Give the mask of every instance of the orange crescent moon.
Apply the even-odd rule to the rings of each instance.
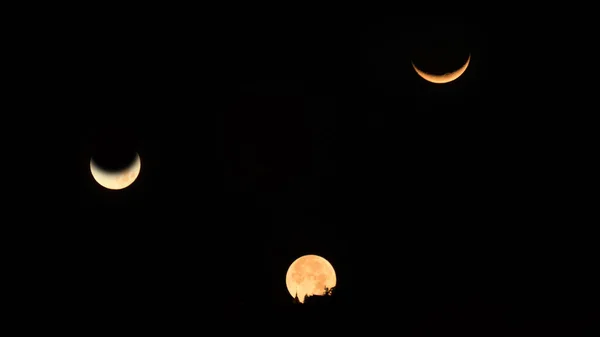
[[[470,62],[471,55],[470,53],[466,62],[462,67],[455,71],[441,75],[437,75],[431,74],[424,72],[417,68],[415,64],[411,61],[412,66],[418,75],[427,81],[432,83],[441,84],[448,83],[455,80],[461,76],[466,70]]]

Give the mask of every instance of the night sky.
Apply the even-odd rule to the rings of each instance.
[[[98,312],[91,320],[147,325],[152,316],[175,320],[178,327],[211,324],[217,318],[261,317],[254,324],[271,325],[274,316],[285,318],[291,299],[284,284],[287,268],[299,255],[318,254],[329,260],[337,271],[339,300],[348,318],[333,329],[352,331],[352,324],[394,329],[402,336],[454,335],[541,336],[545,330],[575,333],[586,318],[591,248],[586,230],[597,223],[579,220],[582,195],[574,190],[581,182],[569,165],[581,150],[563,149],[567,131],[559,129],[554,111],[542,118],[525,79],[518,79],[516,62],[508,58],[506,38],[487,19],[404,16],[351,17],[271,15],[219,15],[201,20],[138,16],[85,17],[56,44],[66,55],[73,110],[80,109],[75,128],[78,133],[79,210],[84,225],[69,230],[66,269],[74,275],[69,284],[78,292],[77,305]],[[90,177],[89,157],[104,154],[107,165],[118,165],[135,151],[141,155],[142,167],[139,178],[128,188],[118,191],[105,190]],[[439,74],[458,69],[471,53],[471,62],[465,73],[452,83],[438,85],[417,76],[410,63]]]

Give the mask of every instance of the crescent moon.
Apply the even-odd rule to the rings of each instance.
[[[139,154],[136,153],[135,159],[133,161],[129,166],[122,170],[117,172],[109,172],[97,166],[93,159],[90,159],[90,170],[93,177],[98,184],[108,189],[115,190],[121,190],[131,185],[137,178],[141,169],[141,160]]]
[[[289,292],[292,297],[298,297],[299,302],[304,303],[304,299],[305,295],[311,296],[314,295],[324,295],[325,286],[330,289],[336,286],[337,280],[335,270],[329,261],[317,255],[304,255],[295,260],[288,269],[286,276],[286,286]]]
[[[466,70],[470,62],[471,55],[470,53],[466,62],[462,67],[455,71],[441,75],[436,75],[427,73],[417,68],[415,64],[411,62],[414,69],[419,76],[428,81],[432,83],[441,84],[448,83],[455,80],[461,76]]]

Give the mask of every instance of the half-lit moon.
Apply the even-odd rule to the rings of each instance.
[[[326,287],[330,289],[336,286],[337,280],[335,270],[328,260],[316,255],[304,255],[295,260],[288,269],[286,276],[286,285],[289,292],[292,297],[298,297],[299,301],[303,303],[305,295],[311,296],[314,295],[323,295]]]
[[[466,70],[470,62],[471,55],[469,54],[468,58],[466,62],[462,67],[455,71],[441,75],[437,75],[424,72],[416,67],[413,61],[412,66],[419,76],[428,81],[433,83],[440,84],[448,83],[455,80],[461,76]]]
[[[91,173],[96,182],[107,189],[116,190],[124,189],[132,184],[137,178],[141,169],[141,161],[140,156],[136,153],[135,159],[133,161],[129,166],[120,171],[115,172],[111,172],[104,170],[97,165],[92,158],[90,161],[90,167]]]

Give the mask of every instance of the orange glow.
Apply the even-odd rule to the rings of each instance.
[[[428,81],[433,83],[440,84],[448,83],[455,80],[461,76],[466,70],[470,62],[471,55],[469,54],[468,58],[466,62],[462,67],[455,71],[441,75],[437,75],[426,73],[417,68],[413,62],[411,62],[413,67],[419,76]]]
[[[288,270],[286,276],[286,285],[289,292],[292,297],[298,296],[299,301],[303,304],[305,295],[311,296],[314,295],[324,295],[325,287],[330,288],[335,287],[337,281],[335,271],[332,265],[325,259],[316,255],[305,255],[293,261]]]

